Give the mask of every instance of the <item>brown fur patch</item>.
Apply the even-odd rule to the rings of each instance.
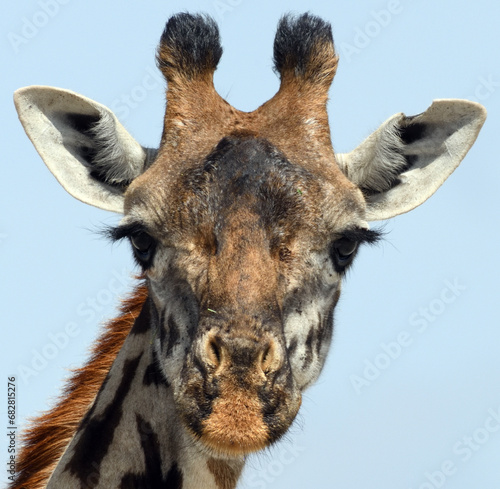
[[[234,209],[231,215],[227,217],[224,233],[220,238],[218,254],[212,257],[209,267],[209,280],[212,285],[211,295],[220,299],[222,303],[234,305],[236,311],[245,306],[250,307],[264,309],[266,302],[275,300],[276,283],[275,266],[274,262],[267,252],[269,245],[266,235],[259,222],[259,216],[244,208],[242,209]]]
[[[90,358],[82,368],[76,369],[68,380],[57,404],[50,410],[31,421],[31,426],[22,434],[23,445],[17,460],[16,467],[17,474],[15,482],[10,485],[10,489],[41,489],[46,487],[47,482],[83,417],[90,407],[96,395],[142,308],[147,298],[147,287],[141,282],[130,297],[122,303],[120,316],[109,322],[92,348]]]
[[[210,471],[213,475],[218,488],[221,489],[234,489],[241,473],[241,464],[237,467],[231,466],[228,462],[212,458],[207,461],[207,465]]]
[[[242,455],[265,448],[269,440],[268,428],[263,419],[262,406],[256,395],[243,388],[235,386],[232,382],[226,380],[221,383],[221,394],[214,403],[212,413],[203,424],[203,430],[202,441],[217,452],[234,455]]]

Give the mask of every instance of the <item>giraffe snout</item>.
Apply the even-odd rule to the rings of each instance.
[[[221,326],[211,324],[195,341],[193,355],[184,368],[184,382],[177,398],[185,415],[186,426],[203,444],[218,453],[240,456],[266,447],[282,436],[293,421],[300,406],[301,394],[294,381],[286,354],[284,340],[268,324],[265,331],[249,331],[248,327],[244,330],[235,324]]]

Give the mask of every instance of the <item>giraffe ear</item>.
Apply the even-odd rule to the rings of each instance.
[[[437,190],[460,163],[476,139],[486,117],[486,109],[478,103],[462,100],[444,99],[437,100],[423,113],[416,116],[408,117],[401,113],[393,116],[354,150],[347,154],[336,155],[337,161],[344,174],[363,191],[367,204],[367,219],[371,221],[387,219],[411,210],[424,202]]]
[[[14,100],[20,120],[28,136],[49,169],[61,184],[71,195],[84,202],[102,209],[123,213],[123,194],[132,180],[142,173],[155,157],[156,151],[144,148],[132,138],[108,108],[83,96],[70,91],[51,87],[31,86],[17,90],[14,95]]]

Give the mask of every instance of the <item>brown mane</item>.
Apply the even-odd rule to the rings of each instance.
[[[92,348],[90,358],[83,367],[74,370],[67,382],[57,403],[52,409],[33,419],[29,427],[22,436],[23,445],[18,457],[16,467],[16,480],[10,485],[10,489],[41,489],[45,488],[50,476],[75,432],[81,420],[89,408],[113,363],[138,315],[147,297],[147,287],[141,282],[129,297],[123,301],[118,317],[108,322]]]

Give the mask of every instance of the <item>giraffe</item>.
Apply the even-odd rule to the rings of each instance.
[[[457,167],[475,141],[487,115],[481,104],[460,100],[436,100],[422,115],[395,114],[349,154],[333,153],[326,109],[329,89],[338,65],[329,23],[310,14],[284,16],[279,22],[274,45],[274,66],[281,84],[276,95],[253,112],[240,112],[220,97],[213,86],[213,75],[222,53],[218,29],[210,17],[183,13],[169,18],[160,41],[156,61],[167,82],[165,124],[158,149],[141,147],[107,107],[71,91],[33,85],[16,91],[15,102],[22,124],[41,157],[64,188],[76,198],[91,205],[124,215],[118,226],[106,230],[111,240],[128,240],[142,277],[118,319],[111,321],[96,344],[87,365],[75,372],[57,406],[30,427],[12,488],[136,488],[235,489],[247,455],[272,445],[288,431],[300,407],[302,392],[318,378],[330,347],[334,310],[340,295],[342,280],[362,244],[374,244],[382,235],[367,224],[408,212],[428,199]]]

